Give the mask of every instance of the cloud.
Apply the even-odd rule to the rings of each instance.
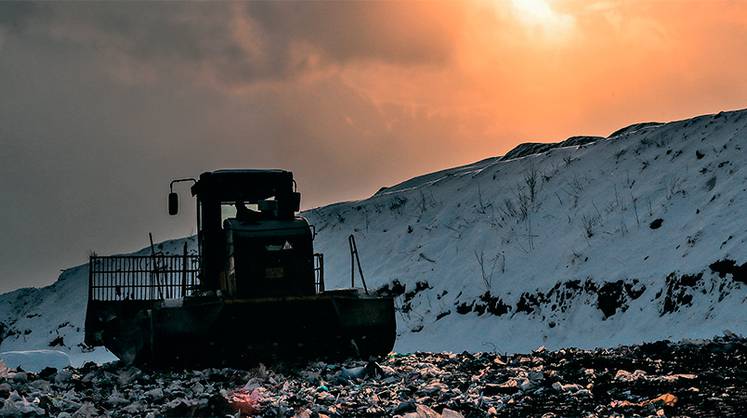
[[[554,9],[552,5],[546,0],[512,0],[512,10],[517,20],[528,26],[535,28],[539,28],[545,37],[549,39],[567,36],[574,27],[575,20],[572,15],[560,12]]]
[[[29,2],[21,2],[5,1],[0,3],[0,26],[17,28],[21,28],[28,18],[32,16],[38,8],[36,4]]]
[[[28,18],[33,15],[36,6],[32,3],[24,2],[25,3],[8,1],[6,2],[0,2],[0,50],[1,52],[8,36],[10,36],[11,31],[19,31],[23,29]]]
[[[265,81],[287,80],[360,62],[381,62],[399,66],[442,65],[450,59],[453,47],[454,15],[443,11],[445,7],[423,3],[353,2],[291,2],[195,2],[185,3],[159,2],[143,4],[138,2],[42,4],[42,7],[11,6],[5,20],[15,23],[31,20],[32,24],[28,30],[37,36],[83,48],[93,49],[108,59],[111,72],[130,79],[141,77],[147,80],[159,75],[170,77],[181,73],[191,77],[202,76],[229,86],[245,85]]]
[[[0,205],[0,229],[7,239],[0,243],[0,275],[20,285],[50,282],[59,267],[83,262],[89,248],[106,253],[135,249],[149,230],[159,239],[192,233],[191,217],[168,218],[163,212],[164,184],[169,179],[224,167],[284,167],[297,173],[305,207],[368,195],[384,185],[419,174],[499,154],[524,140],[556,140],[574,134],[605,134],[626,124],[642,120],[665,120],[745,105],[747,85],[743,76],[747,8],[741,2],[690,2],[687,7],[672,8],[666,3],[608,1],[586,8],[587,0],[545,0],[550,9],[536,8],[544,24],[523,21],[508,0],[457,2],[82,2],[0,3],[0,93],[0,178],[5,180],[6,205]],[[557,36],[572,21],[572,36]]]

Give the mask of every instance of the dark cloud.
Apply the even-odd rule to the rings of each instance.
[[[173,76],[175,72],[207,76],[228,85],[253,83],[259,81],[286,79],[357,62],[376,61],[397,65],[438,65],[449,59],[451,52],[451,24],[438,14],[429,13],[426,3],[352,2],[333,2],[192,2],[188,3],[160,2],[71,3],[31,5],[10,4],[6,19],[14,23],[31,20],[33,26],[27,30],[55,41],[92,49],[104,54],[118,66],[130,66],[129,71]]]
[[[383,186],[419,174],[499,154],[523,139],[556,139],[576,134],[602,134],[639,120],[665,120],[744,106],[747,89],[744,77],[744,25],[747,8],[731,1],[727,14],[710,2],[693,2],[697,10],[656,6],[652,15],[649,4],[604,2],[604,12],[585,11],[589,2],[559,0],[574,16],[563,37],[514,17],[512,2],[301,2],[66,2],[12,3],[0,1],[0,263],[0,290],[52,282],[59,268],[84,263],[89,250],[110,253],[142,247],[150,231],[159,240],[193,233],[191,206],[185,203],[183,216],[171,218],[165,214],[165,193],[169,179],[227,167],[282,167],[296,172],[306,208],[343,199],[361,198]],[[565,25],[565,19],[552,19],[544,25]]]
[[[305,42],[318,48],[332,62],[373,59],[402,64],[443,64],[449,57],[454,40],[452,36],[455,24],[454,15],[445,17],[428,11],[435,6],[423,3],[398,4],[386,2],[314,2],[309,5],[291,2],[259,2],[249,4],[245,11],[249,19],[258,22],[271,40],[270,44],[290,47],[295,42]]]
[[[82,263],[91,250],[107,253],[132,250],[144,246],[149,231],[159,240],[193,233],[193,221],[190,204],[177,219],[164,214],[164,194],[169,179],[226,167],[280,167],[295,170],[304,195],[304,207],[364,196],[385,184],[422,170],[417,161],[401,166],[405,147],[436,139],[440,133],[390,132],[386,117],[368,94],[347,83],[336,69],[364,64],[406,67],[434,65],[449,58],[449,46],[429,46],[428,40],[444,35],[434,22],[409,22],[414,18],[401,10],[374,4],[367,14],[360,3],[182,3],[82,2],[18,4],[0,3],[6,34],[0,65],[0,179],[4,199],[0,209],[0,291],[22,286],[47,284],[56,278],[57,269]],[[308,82],[309,73],[323,74]],[[221,89],[208,81],[221,80]],[[229,90],[249,86],[236,94]]]
[[[22,2],[4,1],[0,3],[0,26],[7,28],[20,29],[29,17],[33,16],[38,9],[38,5],[30,2]]]

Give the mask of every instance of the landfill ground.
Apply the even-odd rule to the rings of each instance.
[[[494,353],[440,353],[392,354],[376,361],[349,361],[342,364],[319,362],[262,366],[249,370],[219,369],[167,371],[149,371],[113,364],[99,366],[89,363],[78,369],[47,369],[37,374],[0,368],[0,399],[4,399],[0,415],[49,416],[231,416],[368,417],[391,416],[418,417],[554,416],[747,416],[747,340],[730,336],[706,341],[662,342],[610,349],[589,350],[569,349],[550,351],[541,348],[529,354],[507,356]]]

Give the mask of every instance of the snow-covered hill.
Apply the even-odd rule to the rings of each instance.
[[[619,130],[609,137],[574,137],[557,144],[524,144],[502,157],[421,176],[381,190],[367,200],[340,203],[305,212],[317,229],[316,249],[325,253],[327,287],[347,287],[351,268],[346,236],[355,234],[369,288],[398,295],[398,351],[474,350],[525,351],[544,344],[550,348],[607,346],[653,340],[708,337],[728,331],[747,334],[747,248],[747,218],[743,216],[747,189],[747,153],[747,110],[698,117],[678,122],[638,124]],[[88,267],[65,270],[57,283],[44,289],[25,289],[0,296],[0,321],[5,325],[0,350],[46,348],[57,340],[78,356]],[[166,248],[180,249],[180,240],[165,244]]]
[[[64,270],[54,284],[43,288],[26,288],[0,295],[0,352],[42,349],[52,349],[69,353],[73,366],[78,366],[87,361],[106,362],[117,358],[102,347],[87,347],[83,344],[85,312],[87,300],[88,264]],[[168,241],[157,244],[157,250],[167,254],[181,254],[185,240],[191,252],[196,252],[196,242],[194,237]],[[150,248],[145,248],[133,254],[150,254]]]

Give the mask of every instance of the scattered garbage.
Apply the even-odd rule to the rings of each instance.
[[[250,370],[224,369],[186,370],[141,370],[116,364],[97,365],[89,363],[78,369],[44,370],[37,372],[0,366],[0,416],[202,416],[331,418],[340,417],[460,418],[498,416],[724,416],[743,414],[747,402],[747,376],[743,373],[747,358],[747,340],[730,334],[708,341],[661,342],[609,349],[588,350],[568,349],[553,351],[543,348],[528,354],[507,356],[494,353],[428,353],[396,354],[370,361],[290,363],[260,366]]]

